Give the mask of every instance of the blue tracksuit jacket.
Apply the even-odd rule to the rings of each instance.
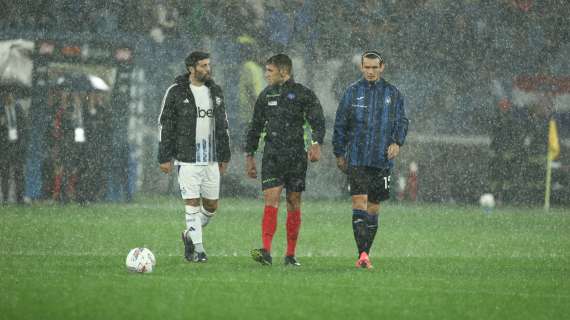
[[[366,166],[380,168],[393,168],[393,160],[387,160],[387,149],[390,144],[395,143],[401,146],[405,141],[409,122],[405,113],[403,97],[395,86],[382,79],[373,83],[369,82],[363,78],[348,87],[337,109],[334,127],[333,140],[334,155],[346,157],[350,166]]]

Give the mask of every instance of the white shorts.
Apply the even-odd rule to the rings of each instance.
[[[178,180],[182,198],[185,199],[190,199],[203,198],[213,200],[219,199],[220,181],[220,175],[218,163],[213,163],[206,165],[178,165]]]

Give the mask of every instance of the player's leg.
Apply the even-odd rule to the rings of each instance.
[[[352,225],[359,256],[363,252],[367,250],[369,238],[367,221],[368,221],[367,205],[368,199],[368,178],[364,167],[350,167],[348,171],[352,204]]]
[[[262,172],[261,176],[262,182],[262,188],[264,196],[264,208],[262,222],[262,241],[263,247],[260,249],[254,249],[251,253],[254,260],[264,265],[272,265],[271,251],[272,241],[276,230],[277,222],[277,218],[280,196],[283,189],[283,184],[282,171],[278,164],[277,160],[270,157],[265,154],[262,160]]]
[[[285,258],[285,265],[300,266],[300,263],[296,259],[295,254],[297,242],[301,224],[301,192],[294,192],[287,190],[286,198],[287,204],[287,218],[286,222],[287,242],[287,246]]]
[[[202,201],[202,205],[200,215],[202,222],[202,226],[205,227],[211,220],[215,215],[218,207],[218,203],[220,188],[220,174],[219,167],[217,163],[213,163],[208,165],[203,177],[201,189]]]
[[[305,189],[305,185],[307,166],[307,160],[306,155],[302,154],[300,158],[295,160],[293,166],[290,165],[285,175],[285,187],[287,191],[286,195],[287,205],[287,219],[286,223],[287,239],[287,246],[285,258],[285,265],[300,266],[300,265],[295,256],[296,247],[301,224],[301,197],[302,193]]]
[[[371,169],[369,175],[371,177],[370,187],[368,197],[367,211],[368,215],[368,225],[370,240],[367,252],[369,254],[377,232],[379,223],[378,222],[380,207],[380,203],[389,199],[390,195],[390,186],[391,184],[390,171],[386,169]]]
[[[380,203],[375,200],[370,200],[370,197],[367,205],[368,221],[369,238],[370,240],[367,252],[369,254],[377,232],[379,224],[379,219]]]
[[[370,239],[368,224],[368,215],[367,210],[368,196],[369,178],[365,167],[349,167],[348,173],[352,203],[352,224],[353,232],[358,252],[358,259],[356,263],[356,267],[362,267],[366,268],[371,267],[368,257],[368,250]]]
[[[283,189],[283,184],[278,186],[268,188],[263,191],[264,197],[264,211],[262,221],[262,236],[263,248],[269,253],[271,252],[272,242],[273,237],[275,233],[277,224],[277,218],[280,196]]]
[[[202,241],[202,224],[200,216],[200,200],[201,166],[194,166],[187,165],[183,166],[177,166],[179,184],[182,198],[185,203],[185,214],[186,228],[183,233],[182,237],[185,245],[185,258],[189,261],[194,261],[195,257],[195,252],[204,252]]]
[[[203,228],[207,226],[215,215],[218,207],[218,199],[212,199],[202,198],[202,204],[200,212],[201,222],[202,220],[202,226]]]

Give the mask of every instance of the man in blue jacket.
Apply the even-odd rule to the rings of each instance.
[[[388,199],[390,192],[390,176],[394,158],[399,154],[400,148],[404,143],[408,128],[408,120],[405,113],[403,97],[395,86],[391,85],[381,77],[385,67],[384,60],[377,51],[371,50],[363,53],[361,57],[361,69],[363,78],[349,86],[344,93],[336,113],[333,137],[333,148],[338,168],[348,175],[352,200],[352,224],[359,255],[356,266],[360,268],[372,268],[369,253],[378,228],[378,215],[380,208],[380,202]]]

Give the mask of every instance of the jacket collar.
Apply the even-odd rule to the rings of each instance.
[[[185,88],[189,88],[190,81],[189,80],[189,73],[185,73],[185,74],[180,75],[175,78],[175,82]],[[215,84],[214,80],[209,80],[205,82],[205,85],[209,88],[211,88],[215,86]]]
[[[382,78],[381,77],[378,81],[370,82],[363,78],[361,78],[358,83],[360,86],[373,87],[381,87],[385,86],[386,81]]]

